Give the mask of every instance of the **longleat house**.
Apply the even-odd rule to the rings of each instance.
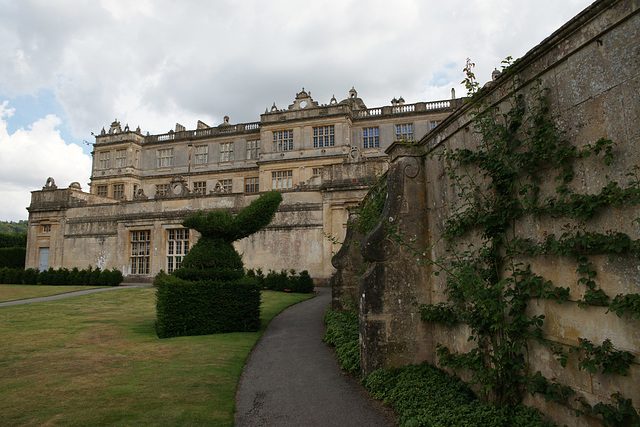
[[[199,120],[194,131],[179,124],[167,134],[151,135],[115,121],[95,137],[91,178],[88,193],[76,181],[67,188],[58,188],[52,176],[41,190],[33,191],[30,205],[26,268],[94,267],[120,269],[129,281],[148,281],[161,270],[169,272],[179,267],[182,257],[197,240],[197,233],[180,226],[185,217],[198,211],[224,209],[237,212],[264,191],[275,189],[282,191],[284,199],[274,221],[267,229],[236,244],[247,268],[307,270],[319,282],[329,279],[334,270],[330,261],[335,241],[344,238],[350,208],[358,204],[377,175],[386,170],[388,159],[385,149],[397,140],[419,140],[460,105],[460,99],[408,104],[401,98],[392,100],[389,106],[368,108],[353,88],[345,99],[338,102],[334,96],[327,104],[318,104],[304,88],[287,109],[279,109],[275,104],[261,115],[259,122],[231,124],[227,116],[221,125],[211,127]]]

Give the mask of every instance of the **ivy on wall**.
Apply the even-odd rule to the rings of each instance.
[[[579,277],[577,286],[584,291],[578,307],[603,306],[620,317],[628,313],[633,320],[640,318],[640,294],[609,295],[598,286],[597,270],[590,256],[608,254],[610,263],[622,256],[640,256],[640,241],[616,230],[601,233],[586,231],[587,223],[605,208],[640,205],[640,181],[638,168],[631,172],[627,183],[609,182],[596,194],[579,194],[572,189],[575,162],[592,156],[607,167],[615,161],[615,142],[603,138],[579,148],[567,142],[553,120],[546,90],[539,80],[527,90],[517,90],[517,76],[510,76],[513,86],[504,107],[488,105],[477,95],[478,85],[472,72],[473,63],[467,62],[465,83],[475,104],[472,122],[480,141],[475,148],[442,149],[433,155],[443,163],[459,202],[446,218],[443,233],[447,254],[437,260],[430,260],[446,278],[446,302],[422,305],[419,309],[423,321],[449,325],[464,322],[468,327],[473,348],[467,353],[458,353],[439,343],[437,349],[440,365],[468,369],[481,393],[498,404],[517,405],[526,391],[543,394],[547,400],[565,401],[575,393],[570,387],[529,372],[528,345],[532,340],[548,347],[562,366],[566,368],[568,358],[578,356],[580,369],[618,375],[626,375],[635,355],[617,349],[609,339],[600,344],[582,339],[573,347],[547,339],[543,333],[544,315],[533,315],[527,309],[532,300],[540,298],[565,303],[569,298],[570,288],[559,286],[534,272],[527,260],[539,256],[554,256],[574,260]],[[622,419],[626,422],[639,422],[630,400],[615,394],[611,404],[585,405],[578,413],[601,416],[604,424]],[[562,235],[548,234],[541,242],[519,237],[516,223],[530,218],[569,222]]]

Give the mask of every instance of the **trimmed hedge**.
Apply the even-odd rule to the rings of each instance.
[[[154,280],[154,284],[157,288],[156,299],[156,328],[158,336],[162,338],[232,332],[242,332],[257,331],[260,326],[260,289],[256,280],[247,277],[234,281],[190,281],[160,272]]]
[[[10,247],[6,248],[0,248],[0,267],[16,268],[23,269],[25,268],[26,248],[24,247]]]
[[[0,248],[8,248],[17,247],[26,248],[27,237],[27,233],[12,233],[0,232]]]
[[[0,270],[0,283],[5,284],[53,285],[82,285],[105,286],[117,286],[124,281],[122,273],[116,269],[102,271],[98,268],[93,269],[79,270],[76,266],[71,270],[64,268],[56,270],[52,268],[39,272],[35,269],[23,269],[2,267]]]
[[[307,270],[302,271],[298,276],[295,270],[277,272],[272,270],[270,270],[266,277],[264,275],[261,269],[255,270],[251,269],[247,271],[247,277],[252,277],[257,279],[260,286],[265,289],[283,292],[310,293],[314,291],[314,287],[313,280],[310,276]]]
[[[502,406],[492,406],[481,402],[462,380],[426,363],[385,370],[381,369],[375,371],[361,381],[373,397],[393,406],[399,415],[400,426],[458,426],[462,427],[483,426],[508,427],[542,427],[555,426],[555,424],[543,421],[542,414],[538,409],[522,405],[514,407]]]

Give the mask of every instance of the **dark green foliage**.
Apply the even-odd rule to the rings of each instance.
[[[17,247],[26,248],[27,232],[17,233],[12,233],[0,232],[0,248],[6,248]]]
[[[355,211],[359,220],[353,225],[358,232],[364,236],[374,229],[381,216],[386,198],[387,191],[386,180],[381,178],[372,186],[372,187],[363,201],[358,206]]]
[[[337,357],[342,369],[355,374],[360,374],[359,327],[358,313],[349,311],[335,312],[330,308],[324,318],[327,328],[323,337],[323,341],[335,347]]]
[[[184,220],[183,226],[197,230],[201,233],[201,237],[184,258],[180,268],[167,275],[162,272],[157,276],[154,282],[158,288],[156,312],[157,318],[156,325],[158,336],[162,338],[169,337],[210,334],[223,332],[256,331],[260,325],[260,287],[257,279],[245,276],[241,257],[233,247],[231,242],[251,235],[270,223],[282,199],[280,192],[270,191],[255,200],[234,218],[231,213],[224,211],[213,211],[206,214],[201,212]]]
[[[13,269],[4,267],[0,269],[0,283],[7,284],[49,285],[63,286],[66,285],[84,285],[117,286],[124,280],[121,272],[115,269],[101,272],[97,269],[98,273],[90,268],[87,270],[79,270],[77,267],[70,270],[63,268],[56,270],[52,268],[39,272],[35,269]],[[92,278],[95,273],[97,283],[91,283]]]
[[[625,312],[630,313],[634,319],[640,318],[640,294],[618,294],[613,300],[609,307],[608,312],[615,312],[618,317],[622,317]]]
[[[263,271],[259,270],[260,275],[257,275],[253,270],[249,270],[246,274],[258,279],[259,283],[262,283],[263,288],[265,289],[283,292],[309,293],[313,292],[314,288],[313,280],[309,275],[308,271],[304,270],[297,277],[295,270],[288,271],[284,270],[278,273],[277,271],[270,270],[266,277],[261,276]]]
[[[217,210],[205,214],[201,212],[186,219],[182,224],[186,227],[194,229],[200,232],[204,236],[215,237],[228,242],[232,242],[243,238],[253,234],[263,228],[271,222],[279,205],[282,200],[282,196],[279,192],[274,190],[264,194],[245,208],[234,218],[230,212]]]
[[[189,280],[236,280],[244,275],[243,264],[240,256],[232,246],[232,242],[254,233],[268,224],[273,218],[282,198],[281,194],[276,191],[271,191],[254,200],[249,206],[245,208],[234,218],[231,213],[224,211],[213,211],[206,214],[200,212],[182,221],[184,226],[199,231],[202,235],[182,261],[181,268],[173,272],[174,276]]]
[[[24,284],[32,285],[36,285],[37,283],[38,275],[38,271],[39,270],[30,268],[31,269],[28,269],[24,270],[23,276],[23,280]]]
[[[611,395],[612,403],[606,403],[600,402],[593,406],[593,407],[584,401],[582,402],[583,408],[576,411],[577,415],[602,416],[602,425],[612,427],[640,427],[640,417],[635,409],[634,410],[632,399],[625,399],[621,394],[616,392]]]
[[[303,270],[298,276],[296,286],[292,290],[293,292],[306,293],[311,293],[314,289],[314,285],[313,280],[310,276],[307,270]]]
[[[89,285],[96,286],[100,285],[101,281],[100,277],[101,273],[101,269],[98,267],[92,270],[90,268]]]
[[[522,426],[552,426],[556,424],[543,421],[541,414],[537,409],[520,405],[512,407],[490,406],[479,401],[474,394],[463,381],[440,370],[426,363],[398,368],[393,368],[387,371],[381,369],[373,372],[361,381],[373,396],[393,406],[399,415],[400,426],[466,426],[470,427],[483,426],[509,427]]]
[[[5,247],[0,249],[0,267],[19,268],[24,269],[25,265],[26,251],[26,247]]]
[[[21,220],[17,222],[10,221],[8,222],[4,221],[0,221],[0,234],[22,234],[26,235],[28,227],[28,221],[24,220]],[[9,247],[14,245],[10,245]]]
[[[514,76],[505,110],[477,100],[472,122],[480,141],[472,148],[439,150],[431,155],[441,160],[458,200],[445,220],[443,237],[449,252],[439,260],[424,259],[446,275],[446,303],[421,305],[420,313],[423,320],[448,325],[460,322],[468,326],[474,347],[466,353],[457,353],[439,344],[437,352],[441,366],[471,370],[473,384],[479,386],[479,393],[497,403],[515,406],[520,403],[524,386],[529,383],[533,391],[557,397],[568,391],[556,384],[528,373],[528,343],[534,341],[547,346],[564,368],[567,363],[568,353],[580,350],[584,356],[579,367],[595,372],[601,367],[603,373],[625,375],[632,358],[630,353],[615,351],[608,340],[599,347],[581,340],[580,348],[568,346],[569,351],[544,337],[543,330],[544,315],[533,315],[528,308],[534,298],[552,299],[561,304],[569,299],[569,288],[555,286],[552,282],[532,272],[526,256],[563,256],[577,261],[578,284],[587,288],[577,306],[609,306],[610,296],[597,286],[597,269],[588,259],[588,254],[609,254],[611,263],[619,256],[640,254],[640,242],[614,230],[603,234],[584,230],[585,224],[576,224],[575,220],[588,221],[605,208],[640,204],[640,169],[636,166],[628,184],[621,186],[616,182],[608,182],[598,194],[576,194],[570,184],[574,177],[574,165],[583,158],[599,156],[605,165],[612,165],[614,142],[603,138],[580,149],[571,145],[556,126],[547,94],[540,81],[533,83],[528,94],[520,88],[518,78]],[[524,217],[569,221],[566,232],[559,237],[544,230],[544,241],[537,243],[518,239],[515,232],[518,222]],[[633,309],[633,296],[618,296],[609,308],[620,315]],[[542,182],[555,182],[555,192],[542,200]],[[475,91],[471,62],[467,66],[467,87]]]
[[[23,282],[24,269],[3,267],[1,270],[0,276],[2,279],[2,283],[7,284],[22,284]]]
[[[270,270],[264,280],[264,285],[266,289],[282,292],[289,288],[289,282],[286,271],[282,271],[279,273],[275,271]]]
[[[111,286],[117,286],[121,284],[124,280],[124,278],[122,272],[114,268],[110,271],[110,273],[106,285]]]
[[[215,333],[257,331],[260,326],[260,289],[254,279],[246,278],[235,281],[187,281],[161,272],[156,276],[154,284],[157,288],[157,299],[156,310],[157,316],[156,325],[158,336],[162,338],[179,336],[202,335]]]

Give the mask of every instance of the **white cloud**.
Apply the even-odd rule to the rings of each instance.
[[[369,107],[388,105],[391,98],[401,96],[409,103],[449,98],[453,86],[458,97],[464,95],[462,68],[468,56],[477,64],[475,72],[481,84],[490,79],[491,72],[507,56],[520,57],[588,5],[591,0],[394,0],[324,0],[318,3],[295,0],[178,0],[24,0],[18,1],[0,0],[0,99],[45,92],[54,93],[65,113],[65,126],[76,140],[91,139],[90,132],[96,132],[116,119],[152,133],[165,133],[178,122],[193,130],[198,120],[217,126],[227,114],[233,123],[259,121],[261,113],[275,102],[280,109],[289,105],[303,86],[319,103],[328,103],[333,94],[341,101],[353,85]],[[74,148],[55,138],[56,117],[33,117],[21,126],[26,129],[4,138],[25,138],[44,126],[49,143]],[[58,174],[55,168],[38,171],[38,186],[44,177]],[[39,145],[34,145],[34,153],[40,153]],[[70,178],[84,183],[84,177]]]
[[[84,154],[80,146],[64,143],[57,128],[62,121],[54,115],[49,115],[36,121],[26,129],[22,128],[10,135],[7,131],[7,121],[13,114],[13,109],[8,107],[8,102],[4,101],[0,106],[0,165],[0,198],[3,202],[0,206],[0,221],[27,219],[26,207],[30,204],[30,191],[40,189],[45,183],[49,176],[53,177],[60,188],[66,188],[73,181],[79,181],[86,189],[91,167],[91,158]]]

